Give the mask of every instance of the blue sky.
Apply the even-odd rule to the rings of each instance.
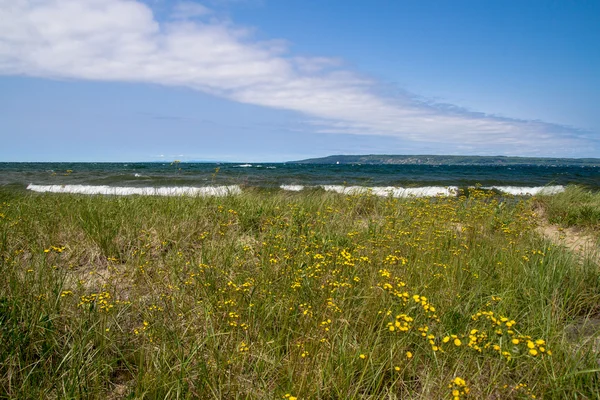
[[[195,1],[139,0],[0,0],[0,161],[150,161],[157,160],[282,161],[335,154],[463,154],[576,157],[600,157],[600,1],[549,1],[217,0]]]

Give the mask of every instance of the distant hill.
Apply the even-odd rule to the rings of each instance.
[[[376,164],[399,165],[403,164],[408,165],[522,165],[563,166],[567,165],[576,166],[600,166],[600,158],[581,158],[577,159],[563,158],[545,158],[523,157],[495,156],[464,156],[442,155],[332,155],[325,157],[308,159],[296,161],[290,163],[309,164]]]

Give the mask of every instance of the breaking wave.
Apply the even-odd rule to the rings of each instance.
[[[505,186],[499,186],[483,187],[483,189],[494,189],[504,193],[515,195],[551,195],[563,192],[565,190],[565,186],[557,185],[555,186],[527,187]]]
[[[342,186],[344,185],[323,185],[317,186],[327,191],[350,195],[369,193],[379,196],[385,197],[389,196],[396,197],[425,197],[448,196],[456,196],[459,192],[459,187],[455,186],[450,186],[446,187],[440,186],[430,186],[410,188],[394,187],[391,186],[383,187]],[[555,186],[523,187],[511,186],[496,186],[482,187],[482,189],[491,190],[496,190],[503,193],[514,195],[550,195],[559,193],[565,190],[564,186]],[[281,185],[280,188],[287,191],[302,191],[306,186],[298,185]]]
[[[241,194],[241,189],[238,185],[224,186],[192,187],[114,187],[102,185],[98,186],[86,185],[42,185],[28,184],[27,189],[37,192],[86,194],[91,195],[99,194],[104,195],[118,195],[122,196],[131,195],[160,196],[223,196]]]
[[[118,195],[122,196],[131,195],[160,196],[224,196],[242,194],[242,189],[239,185],[195,187],[182,186],[172,187],[116,187],[104,185],[44,185],[28,184],[27,189],[36,192],[85,194],[92,195]],[[400,198],[407,197],[418,197],[457,196],[460,188],[456,186],[431,186],[407,188],[389,186],[385,187],[376,187],[329,185],[312,186],[296,185],[280,185],[281,190],[299,192],[307,188],[321,188],[328,191],[349,195],[354,195],[370,193],[377,196],[388,197],[388,196]],[[490,186],[481,188],[488,190],[495,190],[506,194],[531,196],[536,195],[552,195],[565,191],[564,186],[551,186],[522,187],[514,186]]]
[[[458,192],[458,187],[452,186],[448,187],[434,186],[419,187],[415,188],[387,187],[371,187],[351,186],[329,185],[322,185],[321,187],[327,191],[331,191],[343,194],[360,194],[368,192],[378,196],[407,197],[424,197],[447,196],[455,196]]]
[[[304,188],[304,186],[300,185],[282,185],[279,187],[283,190],[290,191],[302,191]]]

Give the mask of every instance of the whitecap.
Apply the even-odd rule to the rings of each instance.
[[[385,197],[389,196],[396,197],[425,197],[448,196],[455,196],[458,192],[458,187],[453,186],[449,187],[431,186],[413,188],[391,187],[393,186],[383,187],[372,187],[352,186],[330,185],[322,185],[321,187],[325,190],[350,195],[371,193],[375,195]]]
[[[283,190],[290,191],[302,191],[304,188],[304,186],[300,185],[282,185],[279,187]]]
[[[68,193],[94,195],[96,194],[107,195],[136,195],[159,196],[223,196],[240,194],[242,191],[240,187],[236,185],[226,186],[190,187],[114,187],[103,185],[41,185],[29,184],[27,189],[37,192],[48,193]]]
[[[513,195],[551,195],[559,193],[564,192],[565,187],[560,185],[553,186],[548,186],[528,187],[506,186],[499,186],[483,187],[483,189],[494,189],[499,191],[505,193]]]

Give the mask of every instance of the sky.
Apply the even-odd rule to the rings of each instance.
[[[0,0],[0,161],[246,161],[279,162],[337,154],[435,154],[555,157],[600,157],[600,0],[565,1],[295,0]]]

